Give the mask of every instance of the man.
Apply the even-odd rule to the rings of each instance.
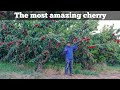
[[[70,76],[72,76],[72,72],[73,62],[74,57],[73,59],[73,52],[78,49],[78,46],[76,45],[71,45],[71,44],[68,40],[67,44],[64,49],[65,59],[66,63],[65,68],[65,75],[68,75],[68,68],[70,72]],[[76,44],[76,42],[73,43]]]

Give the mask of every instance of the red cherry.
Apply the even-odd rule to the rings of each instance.
[[[45,38],[44,34],[42,37],[41,35],[41,40],[44,40]]]
[[[16,45],[17,46],[21,45],[20,44],[17,40]]]
[[[29,50],[29,46],[27,44],[26,49],[27,53]]]
[[[46,24],[46,28],[47,27],[50,25]]]
[[[27,35],[27,31],[25,29],[23,32],[24,35]]]
[[[115,36],[114,32],[112,35],[113,36]]]
[[[90,38],[86,38],[87,41],[91,39]]]
[[[79,39],[75,37],[73,40],[73,42],[77,42],[78,40]]]
[[[120,40],[115,41],[119,44]]]
[[[2,42],[0,42],[0,45],[2,45]]]
[[[58,48],[61,44],[59,41],[56,45],[56,48]]]
[[[39,25],[37,24],[35,24],[35,27],[39,27]]]
[[[63,39],[62,37],[62,41],[65,41],[64,37]]]
[[[88,46],[88,48],[95,48],[97,46],[95,45],[91,45],[93,46]]]
[[[6,25],[3,25],[3,29],[6,30]]]
[[[9,46],[13,44],[15,42],[9,42],[8,45]]]

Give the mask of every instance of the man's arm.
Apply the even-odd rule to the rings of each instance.
[[[66,55],[67,49],[65,46],[63,53],[63,56],[65,53]]]
[[[73,48],[73,52],[74,51],[78,49],[78,46],[76,42],[74,42]]]
[[[74,51],[78,49],[78,45],[74,45],[73,49]]]

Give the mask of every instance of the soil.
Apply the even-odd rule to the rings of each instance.
[[[31,75],[29,75],[25,74],[27,75],[15,73],[8,74],[8,78],[11,79],[120,79],[120,72],[112,72],[114,73],[110,72],[106,72],[108,73],[103,72],[98,75],[99,76],[93,75],[86,75],[78,74],[74,74],[71,76],[67,75],[67,76],[63,74],[64,73],[57,71],[59,72],[56,72],[51,70],[47,70],[42,73],[36,73],[36,72]]]

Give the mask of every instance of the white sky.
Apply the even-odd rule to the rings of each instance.
[[[114,24],[114,29],[119,29],[120,27],[120,20],[100,20],[99,22],[99,26],[97,27],[98,31],[97,31],[93,34],[98,33],[99,33],[102,29],[104,26],[105,25],[110,25],[110,26]],[[120,34],[120,33],[119,32],[119,34]],[[120,38],[120,37],[119,36],[119,38]]]
[[[103,29],[101,28],[105,25],[113,25],[114,23],[114,28],[116,29],[120,28],[120,20],[101,20],[100,19],[99,24],[98,28],[97,26],[98,30]]]
[[[99,24],[97,28],[98,30],[97,31],[93,31],[93,34],[97,33],[101,33],[100,32],[104,26],[105,25],[109,25],[110,26],[114,24],[114,29],[116,29],[120,28],[120,20],[99,20],[99,23],[97,24]],[[119,34],[120,34],[120,33],[119,32]]]

